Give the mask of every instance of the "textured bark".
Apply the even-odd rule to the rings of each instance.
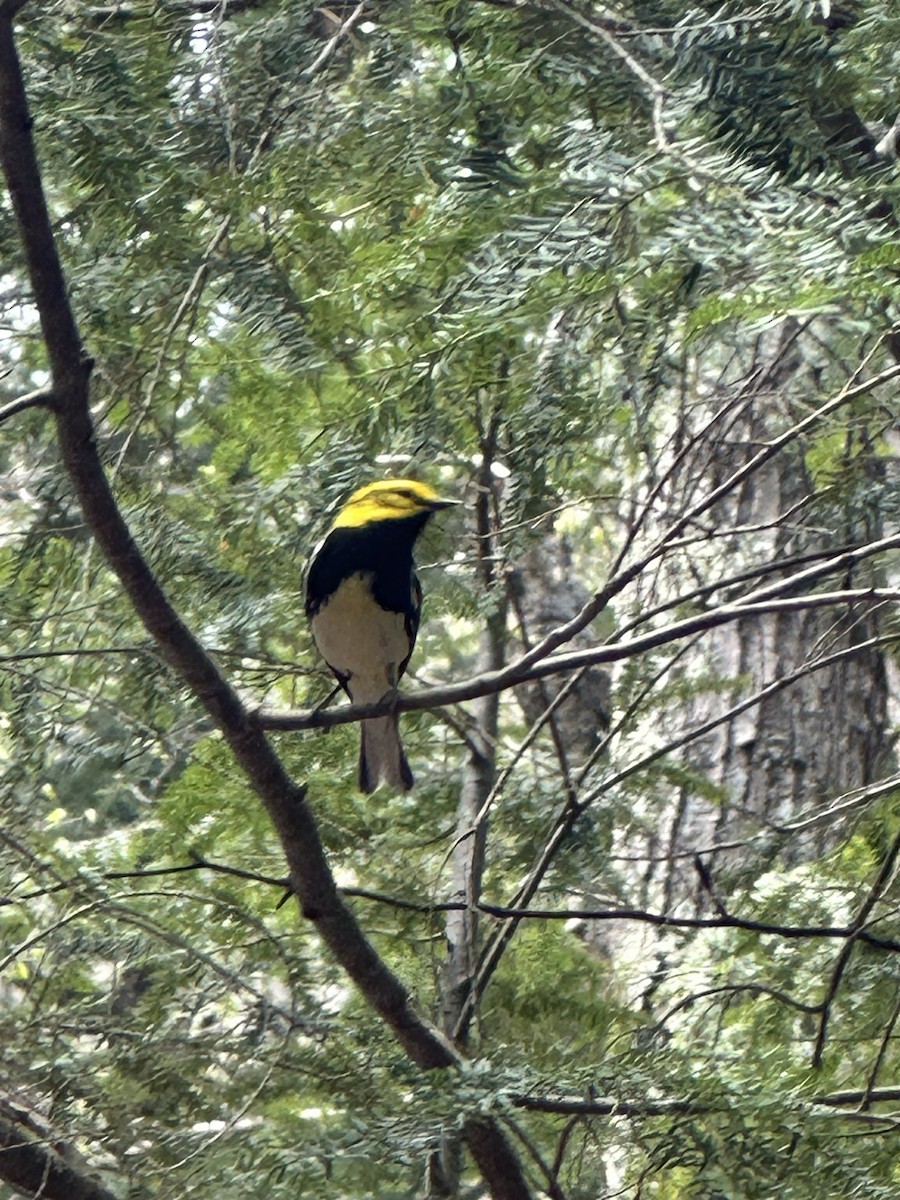
[[[72,1157],[66,1148],[53,1145],[27,1119],[24,1113],[17,1120],[9,1110],[10,1106],[3,1102],[0,1107],[0,1177],[11,1187],[25,1196],[34,1197],[40,1196],[45,1200],[117,1200],[116,1196],[89,1174],[84,1164]]]
[[[528,721],[533,724],[541,720],[549,705],[565,686],[567,695],[553,712],[552,732],[564,764],[574,768],[580,766],[593,754],[609,724],[611,693],[609,673],[599,667],[588,667],[574,675],[554,677],[521,685],[516,690],[516,696]],[[524,556],[512,573],[511,579],[526,649],[558,627],[572,620],[589,603],[589,593],[576,576],[570,550],[565,540],[549,528],[539,543]],[[589,649],[598,644],[588,627],[576,634],[569,644],[571,649]]]
[[[664,735],[671,737],[725,714],[737,700],[769,686],[766,698],[694,741],[684,753],[684,763],[705,780],[702,788],[688,782],[680,787],[662,821],[647,812],[647,865],[640,902],[670,907],[690,900],[699,912],[710,902],[691,860],[692,853],[703,853],[717,889],[725,895],[750,883],[776,861],[785,866],[819,856],[833,844],[842,827],[831,821],[782,837],[778,831],[801,815],[810,816],[844,793],[870,784],[882,775],[889,749],[887,708],[888,688],[883,655],[870,641],[878,632],[878,617],[870,605],[856,611],[852,606],[837,610],[811,609],[747,618],[708,632],[683,669],[686,684],[703,675],[721,681],[718,687],[689,686],[689,698],[663,717]],[[742,529],[719,554],[722,569],[734,570],[879,538],[877,513],[828,531],[802,515],[812,488],[799,450],[772,458],[714,510],[716,526]],[[770,400],[759,400],[709,450],[710,486],[745,462],[770,438],[781,415]],[[858,564],[840,585],[861,588],[878,585],[873,567]],[[709,577],[717,559],[698,554],[695,566]],[[825,656],[834,658],[826,667],[803,671]],[[729,847],[754,836],[754,846]],[[769,685],[798,676],[780,689]]]

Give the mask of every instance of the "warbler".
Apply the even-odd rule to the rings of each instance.
[[[428,484],[406,479],[387,479],[361,487],[349,497],[311,558],[306,581],[306,612],[318,650],[353,704],[377,703],[395,690],[413,652],[420,620],[422,593],[413,562],[413,545],[435,512],[457,503],[440,497]],[[361,792],[370,793],[382,782],[401,792],[411,789],[414,779],[401,744],[397,713],[362,721],[358,781]]]

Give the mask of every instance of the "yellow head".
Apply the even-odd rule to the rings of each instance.
[[[417,481],[405,479],[386,479],[365,486],[354,492],[336,516],[331,528],[357,527],[374,522],[406,518],[422,514],[429,514],[457,503],[456,501],[441,498],[429,485]]]

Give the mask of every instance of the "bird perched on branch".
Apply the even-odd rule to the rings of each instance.
[[[440,498],[429,485],[407,479],[388,479],[367,485],[354,492],[338,513],[326,537],[314,553],[308,571],[306,587],[306,612],[318,650],[354,704],[377,703],[395,690],[411,656],[419,625],[422,593],[412,558],[414,543],[434,513],[457,502]],[[381,781],[398,790],[408,791],[414,779],[400,741],[397,713],[362,721],[358,780],[360,791],[371,793]]]

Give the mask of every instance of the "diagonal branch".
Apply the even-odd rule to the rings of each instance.
[[[348,37],[364,15],[366,8],[366,0],[360,0],[352,12],[340,25],[310,65],[303,71],[302,76],[308,78],[315,76],[330,60],[341,43]]]
[[[85,353],[65,285],[40,176],[11,17],[0,10],[0,160],[8,185],[49,358],[61,457],[78,495],[86,521],[135,610],[166,660],[215,722],[277,830],[288,864],[292,886],[304,917],[313,922],[331,952],[415,1063],[426,1069],[459,1065],[460,1059],[444,1037],[414,1009],[407,989],[376,953],[337,890],[304,789],[290,777],[254,715],[249,712],[169,600],[134,541],[104,474],[89,405],[90,361]],[[481,1117],[467,1121],[463,1134],[493,1196],[500,1200],[527,1200],[532,1195],[519,1162],[505,1134],[491,1118]]]
[[[284,845],[293,884],[305,916],[315,922],[329,946],[373,1004],[389,1022],[406,1050],[422,1066],[450,1065],[455,1060],[442,1038],[411,1010],[405,988],[382,964],[337,893],[303,789],[289,777],[266,737],[168,599],[136,545],[113,497],[100,460],[88,403],[88,368],[66,289],[40,181],[21,76],[10,21],[0,19],[0,149],[41,320],[52,371],[60,449],[66,467],[78,491],[86,521],[165,660],[186,683],[225,736],[237,760],[269,812]]]
[[[900,378],[900,363],[870,378],[855,382],[851,380],[841,391],[775,438],[766,443],[759,451],[692,507],[681,514],[647,551],[627,567],[614,574],[576,616],[553,631],[539,643],[506,668],[512,674],[523,672],[569,641],[599,615],[608,604],[670,547],[671,543],[701,516],[711,509],[793,442],[854,399]]]
[[[872,639],[867,643],[850,647],[802,665],[795,671],[774,681],[715,717],[691,729],[611,774],[575,804],[567,803],[563,805],[535,861],[511,903],[503,924],[496,930],[486,947],[481,959],[473,996],[477,998],[485,989],[520,922],[528,911],[527,907],[575,824],[584,810],[627,779],[735,717],[808,674],[823,669],[856,653],[879,640]],[[650,923],[662,925],[667,922],[656,915],[649,918]],[[727,847],[715,846],[708,849],[710,853]],[[836,936],[849,936],[848,930]],[[570,919],[579,914],[569,911]]]
[[[894,839],[875,880],[851,925],[849,935],[836,960],[822,1004],[822,1011],[812,1056],[812,1065],[816,1068],[821,1067],[833,1003],[836,996],[858,940],[863,940],[864,927],[873,909],[887,889],[894,874],[900,852],[900,833]]]
[[[259,713],[257,718],[260,728],[276,731],[294,731],[317,728],[328,728],[395,711],[422,711],[474,699],[517,686],[521,683],[590,666],[617,663],[747,617],[861,603],[879,603],[900,601],[900,589],[862,588],[781,599],[776,598],[734,602],[678,621],[641,636],[565,654],[555,654],[536,661],[530,653],[500,670],[485,673],[457,683],[385,700],[374,705],[345,705],[336,709],[278,713]],[[795,584],[793,577],[753,594],[757,596],[790,590]],[[900,536],[890,540],[900,545]]]
[[[39,1138],[23,1123],[2,1112],[0,1121],[0,1176],[20,1193],[49,1200],[117,1200],[116,1196],[84,1170],[67,1161],[43,1138]]]
[[[55,401],[53,394],[43,389],[39,389],[24,395],[0,407],[0,424],[23,411],[36,407],[53,408]]]

